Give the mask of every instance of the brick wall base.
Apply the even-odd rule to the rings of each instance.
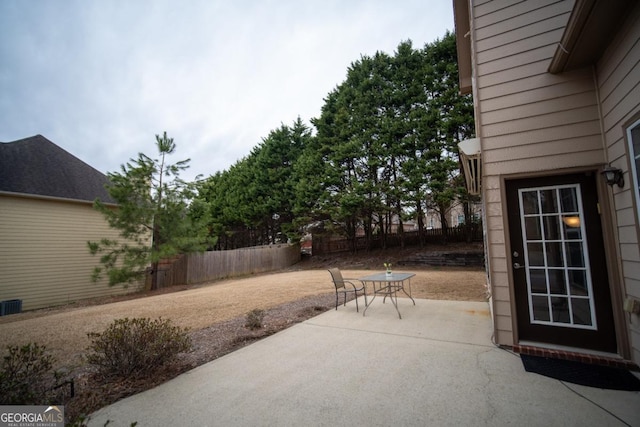
[[[535,356],[575,361],[591,364],[614,367],[637,371],[640,371],[640,368],[634,362],[622,359],[612,358],[597,355],[593,355],[562,350],[558,350],[522,345],[514,345],[512,350],[516,353]]]

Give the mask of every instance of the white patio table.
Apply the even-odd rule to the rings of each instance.
[[[410,279],[416,275],[413,273],[390,273],[383,272],[359,278],[360,281],[373,284],[373,296],[366,306],[363,312],[363,316],[365,315],[367,310],[377,295],[384,295],[383,302],[386,302],[386,298],[389,297],[395,307],[400,319],[402,319],[401,314],[398,308],[397,299],[397,293],[400,291],[404,292],[412,301],[415,306],[415,301],[411,295],[411,286]]]

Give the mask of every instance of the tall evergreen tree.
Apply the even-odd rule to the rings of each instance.
[[[446,209],[462,190],[454,186],[454,178],[459,174],[457,142],[474,134],[471,97],[460,96],[457,91],[457,67],[455,59],[455,38],[449,33],[442,39],[426,45],[424,49],[414,50],[410,41],[400,43],[394,57],[378,52],[372,57],[364,56],[349,67],[346,80],[328,95],[319,118],[311,120],[318,130],[315,146],[326,163],[324,201],[325,213],[342,226],[346,236],[355,240],[356,230],[361,227],[369,238],[375,231],[385,237],[393,223],[397,224],[400,232],[407,212],[412,212],[412,217],[417,219],[420,232],[425,228],[422,219],[428,203],[432,203],[442,214],[442,222],[446,226]]]
[[[219,249],[229,249],[237,247],[274,243],[280,240],[298,237],[297,228],[293,223],[295,216],[293,212],[298,199],[297,192],[297,180],[294,176],[295,165],[311,138],[311,132],[299,117],[292,126],[282,125],[278,129],[272,130],[262,143],[255,147],[249,155],[236,163],[227,171],[218,173],[207,180],[199,187],[198,198],[210,204],[212,221],[211,226],[212,233],[219,238]],[[243,234],[244,238],[235,238]]]
[[[345,80],[327,95],[320,116],[311,120],[317,131],[315,136],[299,120],[291,127],[283,125],[269,134],[247,157],[224,173],[212,177],[200,193],[206,202],[225,204],[211,208],[216,234],[235,223],[254,231],[262,237],[251,242],[272,242],[279,231],[291,236],[303,226],[319,220],[352,240],[355,249],[357,231],[362,230],[369,241],[381,236],[382,243],[394,224],[402,233],[404,220],[417,219],[420,234],[424,229],[423,219],[428,208],[438,209],[446,226],[446,211],[454,199],[464,197],[464,189],[459,185],[457,142],[473,135],[473,119],[471,97],[459,95],[457,88],[457,67],[454,35],[447,33],[443,39],[426,45],[421,49],[414,49],[410,41],[401,42],[393,56],[380,52],[371,57],[363,56],[348,68]]]
[[[464,96],[460,94],[457,86],[458,78],[455,38],[452,33],[447,33],[444,38],[427,45],[425,52],[429,70],[427,76],[430,81],[431,111],[436,112],[433,141],[439,148],[439,152],[428,165],[428,169],[430,196],[428,200],[430,207],[434,209],[439,213],[443,230],[447,227],[447,213],[456,199],[469,199],[468,195],[460,180],[455,179],[460,173],[460,167],[457,143],[474,135],[473,105],[470,95]]]

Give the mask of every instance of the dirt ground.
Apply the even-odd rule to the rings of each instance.
[[[76,392],[80,395],[69,403],[68,412],[79,414],[94,410],[127,395],[149,388],[178,374],[236,349],[244,345],[335,307],[335,293],[327,267],[339,266],[345,278],[361,277],[383,269],[380,255],[356,257],[311,258],[280,272],[222,281],[196,286],[183,286],[151,293],[83,302],[67,306],[0,317],[0,340],[4,347],[35,342],[46,346],[57,362],[55,366],[76,382]],[[95,384],[83,357],[89,344],[87,333],[103,331],[114,319],[144,317],[170,319],[173,324],[189,329],[193,344],[193,351],[182,358],[180,366],[169,372],[161,372],[154,380],[108,386],[108,392]],[[416,298],[475,301],[486,301],[485,274],[481,268],[399,267],[393,266],[394,271],[409,271],[416,274],[411,283],[412,295]],[[253,332],[244,327],[247,313],[255,309],[263,309],[266,313],[262,329]],[[384,255],[385,261],[394,261],[403,254]]]

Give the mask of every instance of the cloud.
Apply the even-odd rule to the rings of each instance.
[[[62,0],[47,2],[0,2],[0,141],[11,141],[39,133],[103,172],[114,171],[139,152],[155,155],[155,135],[166,131],[177,143],[176,161],[190,157],[192,166],[185,179],[200,174],[208,175],[227,168],[246,155],[281,123],[290,124],[299,116],[306,122],[319,115],[325,96],[345,79],[347,67],[363,55],[373,55],[377,50],[393,53],[399,42],[410,38],[417,48],[442,36],[454,27],[450,0],[428,1],[321,1],[317,0],[227,1],[80,1]]]

